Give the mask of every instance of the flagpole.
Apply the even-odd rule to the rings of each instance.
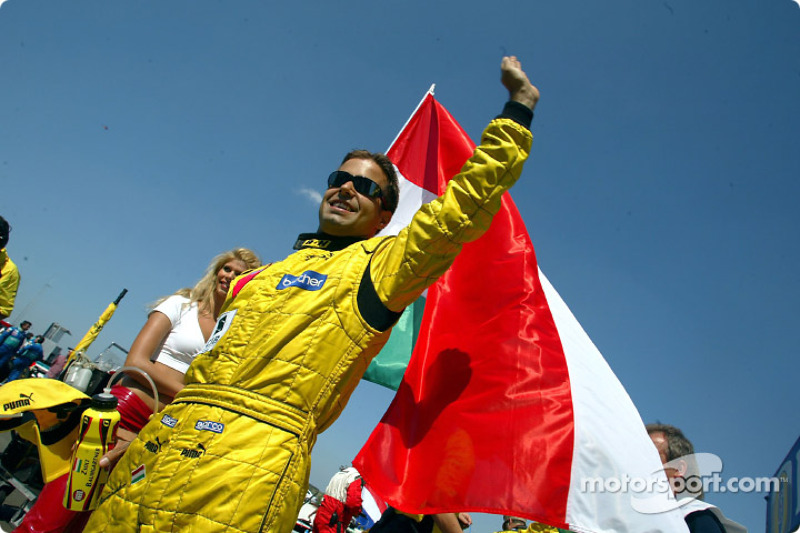
[[[391,143],[387,151],[388,152],[408,125],[411,120],[417,112],[429,94],[433,96],[435,88],[435,83],[430,86],[430,87],[413,111],[407,120],[394,139]]]

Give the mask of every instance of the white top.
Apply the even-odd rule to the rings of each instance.
[[[161,363],[171,368],[184,373],[188,370],[189,366],[197,354],[201,352],[205,344],[205,340],[199,324],[198,307],[197,302],[191,302],[188,298],[177,295],[172,295],[156,307],[152,312],[159,312],[167,316],[172,325],[172,329],[157,353],[150,360]]]

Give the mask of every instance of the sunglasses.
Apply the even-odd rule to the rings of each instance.
[[[354,189],[359,193],[373,199],[379,199],[383,202],[383,192],[381,188],[377,183],[366,177],[354,175],[344,171],[338,170],[331,173],[328,178],[328,188],[339,187],[348,182],[352,182]]]

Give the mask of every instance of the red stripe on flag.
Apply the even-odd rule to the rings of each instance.
[[[446,110],[435,101],[432,94],[428,94],[423,100],[417,112],[411,119],[389,150],[387,154],[398,168],[403,176],[414,184],[438,195],[443,192],[447,181],[459,172],[466,160],[471,156],[474,145],[462,128]]]
[[[574,427],[570,382],[561,342],[539,280],[534,250],[520,216],[508,194],[488,233],[466,246],[447,273],[429,290],[420,335],[403,381],[386,414],[353,463],[373,489],[390,504],[404,511],[429,514],[454,511],[474,511],[522,516],[564,528],[572,460]],[[458,172],[475,147],[449,113],[429,95],[388,153],[405,178],[428,189],[433,179],[441,184]]]

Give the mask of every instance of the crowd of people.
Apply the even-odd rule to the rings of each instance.
[[[42,345],[45,336],[30,333],[31,322],[24,320],[17,327],[10,325],[0,330],[0,384],[10,382],[25,376],[30,366],[44,358],[44,350]]]
[[[309,482],[311,450],[319,433],[335,422],[371,360],[383,346],[402,311],[448,269],[464,245],[486,232],[505,192],[518,180],[532,143],[530,127],[539,93],[514,56],[502,58],[501,79],[510,96],[499,116],[490,122],[475,153],[441,196],[420,209],[398,236],[375,236],[392,218],[399,200],[398,180],[392,163],[385,155],[361,150],[350,151],[329,178],[319,209],[317,232],[301,234],[288,258],[264,266],[252,251],[238,248],[215,258],[197,285],[164,298],[155,306],[131,348],[126,364],[145,371],[156,386],[134,371],[112,390],[121,411],[120,444],[100,462],[113,470],[99,506],[82,529],[88,532],[183,531],[291,532]],[[34,509],[25,518],[21,531],[68,531],[89,515],[76,516],[62,507],[65,477],[46,485]],[[472,523],[469,514],[410,515],[389,509],[373,527],[373,531],[459,531]],[[503,530],[554,531],[545,526],[506,516]],[[703,528],[692,527],[692,533],[714,531],[705,519]]]
[[[30,321],[22,320],[16,328],[10,324],[0,329],[0,384],[20,378],[30,365],[43,358],[43,351],[42,344],[45,338],[39,334],[35,336],[29,331],[32,325]],[[10,316],[13,310],[20,282],[20,275],[17,266],[10,258],[6,249],[10,238],[11,226],[5,218],[0,215],[0,320],[4,320]]]

